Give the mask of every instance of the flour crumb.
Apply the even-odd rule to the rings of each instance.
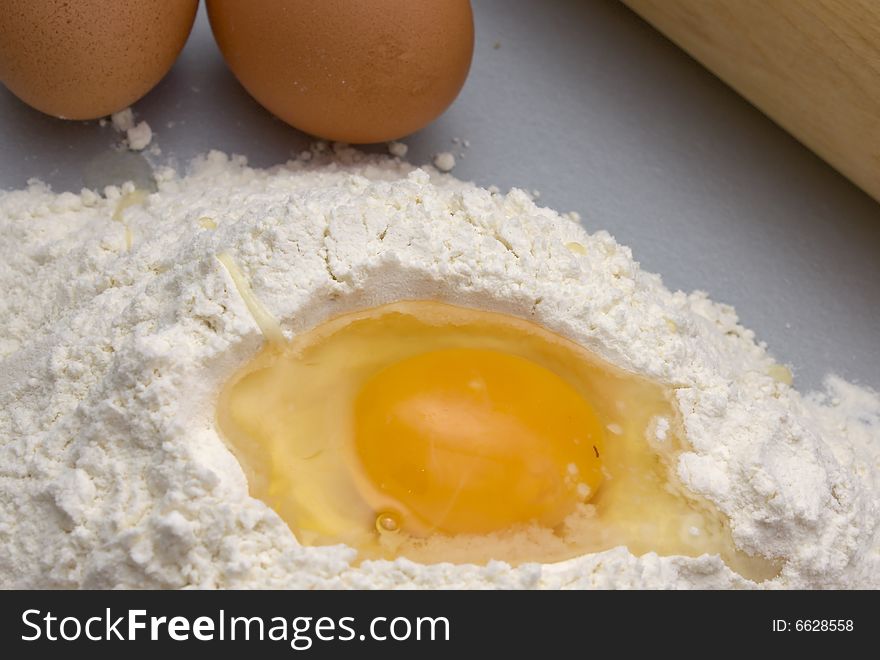
[[[400,158],[404,158],[407,154],[408,150],[408,146],[404,143],[397,141],[393,141],[388,144],[388,150],[391,155]]]
[[[149,124],[145,121],[136,122],[132,108],[127,108],[111,115],[111,121],[113,126],[117,132],[125,134],[124,144],[131,150],[136,151],[141,151],[147,148],[150,144],[153,137],[153,133]]]
[[[449,152],[440,152],[434,156],[433,163],[437,169],[443,172],[450,172],[456,166],[456,160],[454,155]]]
[[[128,148],[135,151],[140,151],[146,148],[151,142],[153,134],[149,125],[146,121],[142,121],[126,131]]]
[[[133,128],[134,128],[135,124],[133,112],[131,108],[127,108],[111,115],[112,124],[117,131],[121,133],[124,133]]]

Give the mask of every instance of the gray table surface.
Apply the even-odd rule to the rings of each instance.
[[[670,288],[707,290],[714,299],[735,305],[745,325],[755,330],[779,360],[792,365],[799,388],[816,388],[829,371],[880,388],[880,205],[847,181],[622,5],[610,0],[474,0],[477,40],[472,72],[459,99],[440,120],[407,140],[412,162],[426,162],[439,150],[463,151],[452,138],[470,141],[453,173],[483,185],[516,186],[541,192],[541,202],[562,211],[577,210],[590,230],[605,228],[630,247],[646,269],[661,273]],[[153,162],[184,161],[211,148],[245,154],[255,166],[281,162],[308,144],[305,137],[268,114],[247,95],[224,66],[201,7],[190,41],[169,75],[134,108],[138,116],[151,124],[162,152]],[[42,116],[0,88],[0,188],[19,188],[31,177],[43,179],[59,191],[106,183],[104,161],[119,136],[94,122],[66,122]],[[135,171],[145,163],[132,154],[129,164]]]

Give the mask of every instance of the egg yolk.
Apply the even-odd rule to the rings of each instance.
[[[386,367],[366,382],[356,399],[354,410],[354,439],[356,454],[369,483],[400,512],[404,529],[418,535],[438,531],[451,534],[492,532],[521,523],[535,522],[550,527],[560,524],[579,502],[586,501],[601,483],[602,430],[593,410],[571,385],[548,369],[522,357],[494,350],[456,348],[423,353]]]

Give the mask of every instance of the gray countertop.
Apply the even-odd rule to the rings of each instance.
[[[780,361],[791,364],[800,388],[818,388],[823,375],[830,372],[880,388],[880,205],[847,181],[627,9],[612,0],[475,0],[477,39],[472,73],[458,101],[436,123],[408,139],[410,161],[427,162],[437,151],[465,152],[453,173],[483,185],[514,186],[541,191],[540,201],[561,211],[577,210],[590,230],[605,228],[630,247],[646,269],[661,273],[668,287],[706,290],[714,299],[735,305],[745,325],[754,329]],[[202,7],[192,35],[178,62],[161,84],[135,106],[137,116],[150,122],[163,155],[149,157],[155,162],[184,161],[211,148],[245,154],[254,165],[276,164],[305,147],[308,139],[262,110],[242,89],[226,69],[215,46]],[[0,88],[0,188],[18,188],[35,176],[62,190],[103,183],[100,164],[119,138],[112,129],[93,122],[66,122],[42,116]],[[130,155],[132,172],[144,164],[140,156]],[[453,137],[470,142],[467,150],[453,143]]]

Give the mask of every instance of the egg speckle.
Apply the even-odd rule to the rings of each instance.
[[[421,128],[440,115],[457,96],[467,76],[473,52],[474,31],[470,3],[466,0],[262,0],[257,12],[252,4],[233,0],[207,0],[207,6],[213,33],[229,67],[248,92],[264,107],[299,130],[327,139],[355,143],[379,142],[397,139]]]
[[[189,35],[198,5],[198,0],[116,0],[109,2],[98,0],[6,0],[2,5],[2,19],[0,23],[0,81],[14,94],[26,103],[47,114],[68,119],[92,119],[112,114],[134,103],[156,85],[171,67]]]

